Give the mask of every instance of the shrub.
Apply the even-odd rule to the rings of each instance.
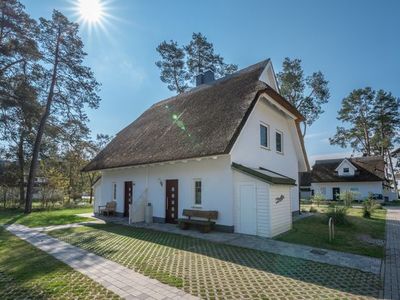
[[[319,208],[320,203],[325,200],[325,196],[322,194],[319,193],[315,194],[312,198],[312,203],[318,204],[317,205]]]
[[[373,199],[371,198],[367,198],[363,203],[363,217],[368,218],[370,218],[373,212],[379,207],[377,202]]]
[[[343,205],[346,207],[351,207],[352,202],[354,199],[354,193],[350,191],[346,191],[339,194],[339,198],[342,202],[343,200]]]
[[[337,206],[334,205],[330,206],[327,212],[327,216],[328,220],[332,217],[333,220],[335,224],[339,225],[343,225],[348,224],[347,217],[346,219],[347,213],[347,209],[349,209],[345,206]]]

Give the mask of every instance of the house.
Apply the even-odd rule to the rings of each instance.
[[[311,198],[312,197],[311,182],[311,172],[300,172],[299,175],[299,185],[300,199],[305,199],[307,200]]]
[[[385,162],[383,156],[371,156],[367,157],[359,157],[335,159],[317,160],[314,165],[311,172],[311,188],[312,194],[323,194],[327,200],[337,200],[340,193],[346,191],[354,192],[355,200],[363,200],[371,195],[378,200],[392,201],[396,198],[395,194],[392,189],[391,185],[387,178],[387,172]]]
[[[151,203],[153,210],[153,221],[175,223],[182,215],[183,209],[216,210],[218,214],[216,229],[229,232],[235,232],[270,237],[290,229],[292,224],[292,214],[299,211],[298,173],[309,168],[299,124],[303,119],[302,115],[280,95],[271,61],[266,60],[215,81],[212,73],[198,75],[196,87],[189,91],[154,104],[137,119],[117,134],[115,138],[85,167],[84,171],[101,171],[101,178],[94,186],[95,200],[94,209],[112,200],[117,201],[117,212],[123,216],[129,217],[131,222],[143,222],[146,204]]]

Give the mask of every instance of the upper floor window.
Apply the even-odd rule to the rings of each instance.
[[[113,200],[116,200],[116,193],[117,187],[116,183],[113,183]]]
[[[262,124],[260,124],[260,145],[264,147],[269,148],[269,129],[268,125]]]
[[[283,153],[283,134],[281,132],[277,131],[276,132],[276,151],[280,153]]]
[[[343,168],[343,173],[349,173],[349,168]]]
[[[194,187],[195,191],[195,205],[201,205],[202,203],[202,198],[201,200],[202,192],[202,184],[201,180],[197,179],[195,181]]]

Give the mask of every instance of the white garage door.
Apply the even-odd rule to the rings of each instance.
[[[255,184],[248,183],[244,184],[239,184],[239,197],[240,207],[239,211],[240,219],[240,232],[246,234],[256,235],[256,189]]]

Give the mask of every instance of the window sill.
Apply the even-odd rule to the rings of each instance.
[[[202,205],[193,205],[192,208],[202,209]]]
[[[270,150],[268,151],[272,150],[268,147],[262,146],[261,144],[260,148],[266,150]]]
[[[284,152],[282,152],[276,151],[276,153],[280,155],[284,155]]]

